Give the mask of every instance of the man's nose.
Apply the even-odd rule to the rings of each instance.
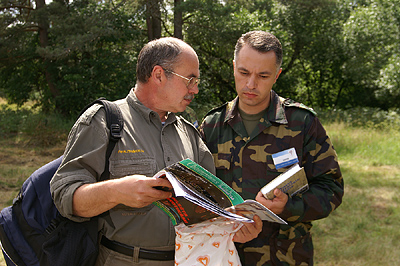
[[[193,87],[188,90],[190,92],[188,93],[198,94],[199,92],[198,84],[195,84]]]
[[[256,77],[252,75],[248,78],[246,85],[249,89],[253,89],[256,88]]]

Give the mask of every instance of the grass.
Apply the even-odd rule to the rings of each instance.
[[[377,265],[384,266],[400,265],[400,258],[397,251],[400,246],[400,184],[400,132],[397,126],[387,126],[349,121],[342,122],[324,121],[325,126],[338,154],[345,185],[345,194],[342,205],[326,219],[315,221],[312,229],[315,249],[315,266],[373,266]],[[68,130],[73,123],[63,121],[55,116],[45,116],[32,109],[19,109],[14,106],[3,106],[0,100],[0,136],[0,167],[0,208],[10,205],[13,198],[17,193],[23,181],[37,168],[62,154]],[[5,120],[9,121],[8,129],[1,128]],[[0,256],[0,266],[5,266],[2,256]],[[15,121],[19,121],[22,125],[16,125]]]
[[[342,205],[326,219],[315,222],[313,229],[316,265],[332,266],[337,265],[355,265],[370,266],[400,265],[400,258],[397,253],[400,242],[400,199],[398,192],[400,188],[400,153],[399,144],[400,135],[399,131],[391,129],[382,129],[358,127],[352,127],[342,123],[329,123],[326,128],[331,137],[338,154],[345,185],[345,194]]]

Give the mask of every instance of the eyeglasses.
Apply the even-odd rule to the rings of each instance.
[[[163,70],[165,71],[172,74],[184,79],[188,81],[187,82],[186,86],[188,90],[192,88],[196,85],[199,85],[200,81],[201,80],[197,77],[194,77],[188,78],[178,74],[170,70],[166,69]]]

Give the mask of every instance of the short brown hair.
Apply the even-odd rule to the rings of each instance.
[[[241,49],[246,45],[252,48],[261,53],[265,53],[271,51],[275,52],[276,58],[276,62],[277,68],[281,67],[283,55],[282,48],[281,44],[277,37],[270,33],[265,31],[251,31],[242,35],[238,40],[235,47],[234,57],[235,61]]]
[[[146,83],[150,77],[154,67],[158,65],[166,69],[173,69],[175,65],[179,60],[179,56],[182,52],[183,48],[186,43],[179,39],[172,37],[166,37],[151,41],[144,46],[140,52],[138,57],[136,73],[137,73],[137,80],[143,83]]]

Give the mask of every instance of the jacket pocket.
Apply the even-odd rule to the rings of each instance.
[[[156,163],[155,159],[149,158],[126,158],[120,159],[110,159],[110,172],[113,177],[121,177],[136,174],[143,175],[151,177],[156,173]]]

